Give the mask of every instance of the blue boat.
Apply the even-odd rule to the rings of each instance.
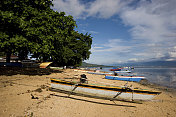
[[[116,80],[129,81],[139,82],[143,79],[145,79],[145,77],[141,76],[118,76],[106,75],[105,78],[107,79]]]

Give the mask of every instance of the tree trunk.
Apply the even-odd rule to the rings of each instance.
[[[43,62],[46,62],[47,60],[47,58],[44,54],[43,56]]]
[[[6,62],[9,63],[10,63],[11,53],[12,52],[8,52],[7,54],[6,52]]]

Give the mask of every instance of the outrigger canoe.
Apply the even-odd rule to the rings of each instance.
[[[155,96],[160,94],[161,92],[145,90],[137,89],[132,89],[125,87],[114,86],[100,85],[90,84],[75,82],[67,81],[59,79],[51,78],[51,89],[58,89],[63,91],[67,91],[71,92],[84,94],[87,95],[91,95],[96,96],[109,98],[113,99],[117,99],[134,100],[150,100],[155,97]]]
[[[118,76],[106,75],[105,78],[107,79],[116,80],[129,81],[139,82],[143,79],[145,79],[145,77],[141,76]]]

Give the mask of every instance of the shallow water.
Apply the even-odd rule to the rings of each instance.
[[[159,85],[168,87],[176,89],[176,68],[135,68],[131,70],[133,74],[137,74],[139,76],[145,76],[148,81],[152,83],[158,84]],[[111,72],[108,70],[112,68],[110,68],[106,67],[108,68],[104,68],[101,70]]]

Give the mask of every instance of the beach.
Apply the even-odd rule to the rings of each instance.
[[[110,117],[119,117],[117,116],[126,117],[175,117],[176,113],[176,96],[175,91],[167,88],[153,85],[149,84],[142,84],[134,82],[128,82],[128,86],[132,88],[142,89],[146,89],[163,92],[152,100],[148,101],[142,101],[142,103],[135,103],[119,101],[112,101],[108,100],[85,97],[74,95],[70,95],[58,92],[50,91],[50,78],[58,78],[68,80],[79,80],[81,74],[85,74],[88,78],[88,82],[96,84],[97,83],[108,85],[124,86],[127,82],[125,81],[109,80],[104,78],[104,75],[100,75],[90,74],[84,72],[78,71],[74,71],[74,69],[55,70],[45,69],[34,69],[30,68],[22,69],[13,69],[9,68],[5,69],[1,67],[0,70],[1,74],[0,75],[0,117],[53,117]]]

